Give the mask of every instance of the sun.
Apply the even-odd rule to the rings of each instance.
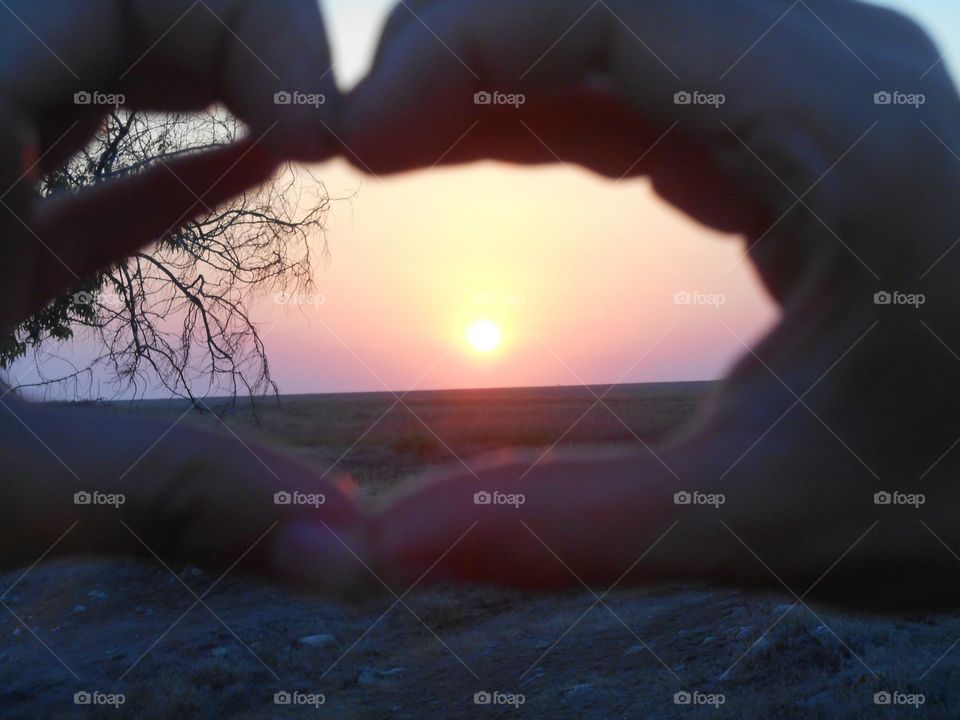
[[[479,321],[471,325],[467,333],[467,337],[470,344],[477,351],[483,353],[489,353],[496,349],[500,344],[502,337],[502,333],[499,327],[495,323],[486,320]]]

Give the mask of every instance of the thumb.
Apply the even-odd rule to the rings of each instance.
[[[326,477],[283,453],[258,446],[231,433],[193,427],[186,417],[150,420],[85,409],[49,409],[12,401],[9,397],[0,401],[1,458],[3,462],[1,518],[19,543],[5,546],[0,562],[5,568],[34,562],[66,528],[74,528],[56,547],[56,553],[84,552],[154,556],[167,563],[186,562],[223,570],[241,563],[245,570],[284,578],[278,559],[288,555],[286,527],[313,524],[347,534],[360,524],[351,485],[342,478]],[[330,553],[326,580],[334,587],[345,583],[330,575],[345,567],[339,553]]]

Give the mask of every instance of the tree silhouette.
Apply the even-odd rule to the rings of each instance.
[[[227,207],[205,208],[203,218],[171,229],[152,246],[82,283],[19,325],[10,337],[0,338],[0,368],[6,369],[32,351],[40,379],[15,386],[82,397],[101,396],[100,387],[105,381],[114,394],[139,396],[149,389],[164,388],[173,395],[194,401],[212,394],[260,396],[277,392],[260,332],[249,311],[256,297],[271,293],[302,296],[312,290],[312,244],[319,238],[321,254],[326,255],[323,225],[330,201],[323,185],[304,170],[287,166],[272,183],[235,199]],[[85,149],[41,182],[41,195],[67,192],[138,173],[156,164],[166,164],[180,156],[230,144],[242,134],[242,125],[217,109],[200,115],[149,115],[116,109],[109,114],[102,130]],[[57,354],[62,342],[77,338],[97,349],[94,357],[77,364]],[[53,357],[69,363],[70,371],[51,375],[45,369]]]

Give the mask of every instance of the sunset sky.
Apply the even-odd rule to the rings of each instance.
[[[654,197],[645,179],[617,184],[568,168],[518,169],[490,163],[381,180],[362,176],[338,160],[312,169],[336,200],[328,220],[329,265],[317,268],[316,285],[326,302],[294,312],[267,299],[257,310],[275,378],[284,393],[423,389],[709,379],[719,377],[744,350],[740,340],[755,342],[776,319],[776,311],[742,258],[739,239],[709,233]],[[348,89],[364,74],[390,0],[334,0],[325,4],[339,84]],[[908,11],[932,30],[955,74],[960,53],[960,4],[949,0],[916,0],[884,3]],[[466,339],[469,327],[480,320],[495,323],[503,333],[500,345],[490,353],[479,353]],[[678,291],[726,296],[720,307],[675,304]]]

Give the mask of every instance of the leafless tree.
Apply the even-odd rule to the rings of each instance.
[[[10,338],[0,339],[0,366],[5,367],[32,352],[40,379],[17,386],[80,398],[104,395],[99,390],[105,381],[113,395],[141,396],[148,390],[164,389],[203,408],[202,398],[214,395],[261,397],[276,391],[260,329],[249,313],[256,298],[270,293],[301,296],[312,291],[312,244],[319,240],[319,254],[327,255],[322,226],[331,202],[324,186],[304,170],[287,166],[270,185],[237,198],[226,207],[206,208],[203,218],[171,230],[154,245],[86,281],[21,324]],[[114,109],[94,141],[66,165],[43,180],[40,192],[45,195],[78,189],[142,172],[158,163],[167,164],[178,157],[232,143],[243,131],[235,119],[215,109],[201,115],[150,115]],[[63,342],[76,338],[97,351],[79,363],[59,355]],[[71,371],[53,375],[44,370],[54,357],[70,363]]]

